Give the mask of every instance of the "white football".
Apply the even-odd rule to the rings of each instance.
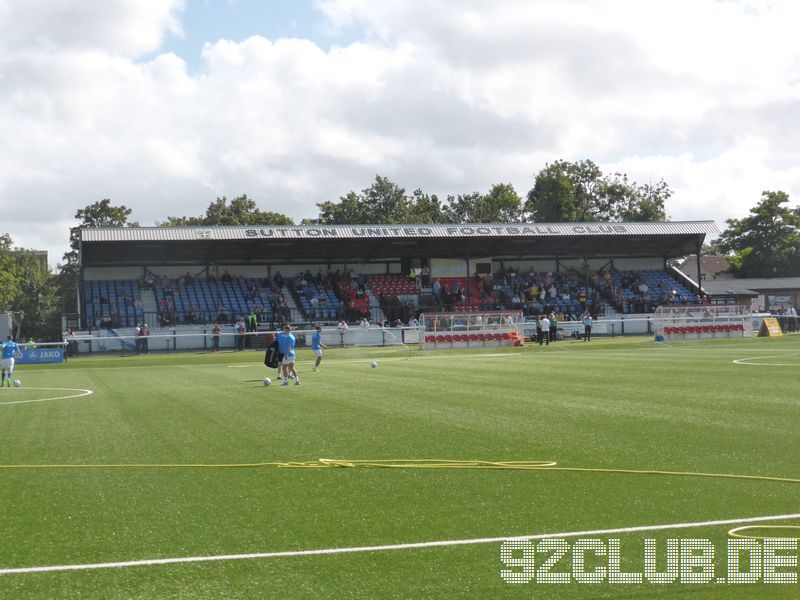
[[[14,387],[20,387],[21,385],[21,381],[19,380],[14,380],[13,383]]]
[[[372,369],[373,368],[377,368],[378,365],[376,361],[375,363],[374,360],[371,364]]]
[[[264,378],[263,383],[264,386],[268,386],[272,383],[271,379],[267,377],[268,378]]]

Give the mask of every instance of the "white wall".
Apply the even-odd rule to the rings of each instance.
[[[286,279],[308,270],[314,275],[321,269],[325,272],[329,269],[326,264],[310,263],[308,264],[290,264],[266,266],[262,265],[219,265],[219,275],[227,271],[233,276],[241,275],[250,278],[263,278],[269,272],[273,274],[279,271]],[[330,270],[344,272],[351,269],[366,275],[390,273],[401,273],[401,264],[399,259],[390,259],[385,262],[375,263],[331,263]],[[144,271],[142,267],[87,267],[84,271],[84,275],[87,280],[142,279]],[[642,259],[628,258],[613,259],[616,270],[661,270],[665,265],[660,257]],[[538,273],[556,271],[556,260],[522,260],[503,260],[502,264],[507,268],[512,267],[522,273],[527,273],[532,269]],[[181,277],[189,272],[193,277],[203,271],[204,267],[160,265],[147,268],[162,277],[173,279]],[[583,259],[560,259],[561,270],[573,269],[579,271],[583,271]],[[589,268],[594,271],[607,267],[609,259],[589,259]],[[501,267],[499,259],[492,262],[493,273],[499,271]],[[209,272],[215,273],[213,265]],[[477,262],[485,262],[485,258]]]
[[[87,280],[127,280],[142,279],[144,272],[143,267],[87,267],[84,271],[84,278]]]
[[[176,279],[184,276],[188,272],[194,277],[203,271],[203,267],[191,266],[158,266],[156,267],[148,267],[149,271],[160,276],[160,277],[170,279]]]
[[[657,257],[655,258],[645,258],[641,259],[629,258],[614,259],[614,267],[618,270],[622,271],[631,270],[664,270],[664,263],[663,259]]]
[[[267,276],[268,270],[265,265],[226,265],[220,264],[217,269],[213,266],[209,266],[209,273],[216,275],[217,271],[221,277],[226,271],[233,277],[242,276],[246,278],[262,278]]]
[[[503,260],[502,263],[507,268],[512,267],[520,273],[528,273],[532,270],[537,273],[556,272],[556,260]],[[500,261],[496,260],[493,263],[493,272],[497,273],[501,267]]]

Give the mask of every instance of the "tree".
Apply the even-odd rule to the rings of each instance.
[[[13,241],[7,233],[0,236],[0,306],[13,313],[16,325],[22,323],[26,336],[49,339],[55,336],[58,330],[57,314],[58,297],[55,279],[48,266],[42,263],[37,255],[31,251],[19,248],[13,248]]]
[[[404,189],[379,174],[372,185],[358,193],[351,191],[337,202],[329,201],[317,204],[320,210],[318,219],[303,221],[309,224],[390,224],[417,223],[432,224],[494,222],[515,222],[521,219],[522,200],[510,184],[495,184],[486,195],[477,192],[448,197],[444,205],[437,196],[428,194],[417,188],[411,195],[407,195]]]
[[[635,182],[629,182],[626,173],[616,173],[610,176],[604,175],[599,167],[589,159],[575,163],[560,160],[548,165],[536,175],[534,186],[528,193],[525,209],[533,221],[543,222],[620,221],[650,221],[665,219],[664,203],[673,194],[663,179],[656,184],[639,185]]]
[[[255,202],[245,194],[233,199],[228,203],[227,197],[218,198],[208,206],[205,215],[197,217],[177,217],[169,216],[165,222],[157,223],[160,227],[197,226],[243,225],[294,225],[293,220],[283,214],[259,210]]]
[[[13,305],[16,294],[18,281],[15,274],[14,261],[12,251],[13,241],[8,233],[0,235],[0,307],[4,310],[9,310]]]
[[[23,332],[28,337],[32,337],[36,339],[53,339],[57,337],[60,328],[58,311],[59,305],[59,292],[56,278],[47,265],[42,263],[36,254],[30,250],[16,249],[15,254],[18,283],[17,287],[18,293],[12,305],[14,311],[19,314]]]
[[[424,192],[420,189],[415,189],[410,200],[409,213],[409,223],[432,224],[440,224],[448,222],[444,209],[437,195],[430,195]]]
[[[359,194],[353,191],[340,198],[339,202],[328,201],[317,204],[319,211],[317,222],[321,224],[380,224],[407,223],[411,222],[410,217],[414,212],[411,208],[411,200],[405,194],[405,190],[385,177],[376,174],[374,183]]]
[[[450,223],[486,223],[517,222],[521,219],[522,200],[511,184],[495,184],[486,195],[476,192],[448,197],[448,204],[444,210]]]
[[[789,202],[789,195],[781,191],[764,191],[758,204],[749,210],[749,216],[742,219],[730,219],[726,221],[728,227],[721,235],[718,241],[720,248],[728,254],[727,258],[734,272],[741,277],[783,277],[800,275],[800,216],[798,208],[793,209],[783,206]]]

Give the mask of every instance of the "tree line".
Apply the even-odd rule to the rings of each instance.
[[[442,198],[419,189],[410,192],[383,176],[377,175],[371,185],[360,191],[351,191],[338,199],[317,203],[318,215],[301,220],[301,224],[431,224],[476,223],[663,221],[667,219],[665,205],[673,193],[664,180],[642,184],[632,181],[623,173],[606,174],[591,160],[573,162],[557,160],[536,173],[533,186],[522,198],[510,183],[497,183],[484,193],[476,191]],[[58,314],[75,312],[77,305],[80,227],[139,227],[139,222],[130,220],[132,208],[113,205],[110,199],[103,199],[78,210],[74,216],[79,225],[70,230],[70,247],[54,274],[30,252],[14,247],[8,234],[0,237],[0,309],[25,313],[25,327],[34,337],[57,331]],[[726,220],[727,229],[706,249],[726,255],[734,273],[741,277],[800,276],[800,207],[790,207],[788,193],[766,191],[746,218]],[[293,225],[294,220],[283,214],[260,210],[253,199],[244,194],[229,201],[225,196],[210,202],[204,214],[195,216],[169,216],[156,226]]]

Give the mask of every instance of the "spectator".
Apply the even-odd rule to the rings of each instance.
[[[246,326],[240,315],[234,326],[234,333],[236,337],[236,345],[238,351],[243,351],[244,347],[246,331]]]
[[[220,340],[222,329],[220,323],[216,322],[212,329],[212,352],[219,352],[220,344]]]
[[[584,333],[584,342],[591,341],[591,334],[593,322],[592,318],[590,313],[586,312],[583,317]]]
[[[536,318],[536,325],[537,339],[540,346],[546,343],[549,347],[549,333],[550,323],[548,317],[545,315],[541,315]]]

